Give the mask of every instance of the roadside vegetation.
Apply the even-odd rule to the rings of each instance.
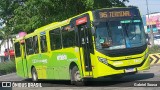
[[[149,47],[149,54],[160,53],[160,46],[156,45],[152,46],[154,47]]]
[[[1,62],[0,65],[0,75],[3,75],[14,72],[16,71],[15,67],[16,69],[15,65],[15,61],[13,60],[9,60],[11,61]]]

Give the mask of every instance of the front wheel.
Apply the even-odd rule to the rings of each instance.
[[[80,72],[77,66],[75,66],[71,69],[70,74],[71,72],[71,84],[74,84],[78,86],[82,86],[85,85],[84,80],[84,78],[83,80],[80,74]]]
[[[32,68],[32,80],[33,82],[37,82],[38,81],[38,77],[37,72],[35,68]]]

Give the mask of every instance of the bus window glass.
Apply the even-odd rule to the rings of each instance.
[[[52,30],[49,32],[50,36],[50,42],[51,50],[54,50],[61,49],[62,45],[61,44],[61,38],[60,29],[55,29],[57,30]]]
[[[125,42],[124,38],[123,31],[122,27],[120,23],[116,21],[112,21],[109,23],[110,31],[108,32],[111,32],[112,43],[112,47],[110,48],[125,48]]]
[[[129,23],[122,23],[122,26],[125,33],[124,32],[126,42],[126,46],[127,48],[134,47],[138,47],[144,45],[146,43],[146,39],[143,37],[145,37],[145,33],[143,31],[143,26],[141,22],[134,22],[138,20],[134,20]]]
[[[104,43],[104,42],[109,40],[109,36],[108,32],[107,23],[101,22],[100,22],[98,26],[95,28],[97,28],[96,31],[96,47],[98,48],[102,48],[101,44]]]
[[[34,52],[35,54],[39,53],[39,49],[38,42],[38,37],[36,36],[33,37],[33,42]]]
[[[42,53],[47,52],[47,44],[46,39],[46,35],[42,35],[44,36],[40,36],[40,40],[41,42],[40,43],[41,47],[41,51]]]
[[[29,55],[34,54],[33,43],[33,38],[31,37],[25,40],[26,44],[26,49],[27,55]]]
[[[20,55],[21,57],[20,46],[19,42],[16,42],[15,45],[15,53],[16,57],[20,57]]]
[[[143,26],[141,21],[139,20],[127,20],[125,21],[113,21],[103,22],[99,22],[99,23],[96,27],[96,47],[100,49],[103,48],[102,45],[103,43],[111,41],[110,47],[105,48],[110,50],[115,49],[120,49],[127,48],[138,47],[144,45],[146,43],[145,38],[142,37],[145,37]]]
[[[65,29],[62,30],[62,37],[63,47],[65,48],[75,46],[75,33],[74,28],[69,27],[71,26],[67,26],[63,28]]]

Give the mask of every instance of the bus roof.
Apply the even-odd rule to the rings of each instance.
[[[54,25],[56,25],[60,22],[55,22],[51,23],[42,27],[36,29],[34,32],[39,32],[44,31],[49,29],[53,29],[52,28],[56,26]]]
[[[92,12],[90,11],[83,13],[76,16],[72,17],[60,22],[54,22],[52,23],[39,28],[34,31],[35,33],[42,32],[47,30],[51,30],[65,25],[69,24],[71,20],[72,19],[87,13]]]
[[[30,33],[25,36],[24,37],[24,38],[28,38],[33,36],[37,33],[32,32],[34,33]]]

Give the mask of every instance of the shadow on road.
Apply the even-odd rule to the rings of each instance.
[[[119,87],[130,86],[134,86],[132,85],[136,82],[143,81],[149,81],[149,79],[154,78],[154,73],[137,73],[139,74],[127,75],[121,78],[110,78],[112,77],[98,79],[92,80],[94,81],[89,81],[87,85],[88,86],[97,86],[95,87],[100,86],[110,86],[110,87],[114,86],[115,88],[115,86]]]
[[[137,74],[125,76],[125,77],[121,79],[124,81],[129,81],[142,80],[147,79],[154,78],[154,73],[139,73]]]
[[[91,81],[87,81],[86,87],[87,86],[95,87],[102,86],[107,86],[112,87],[112,86],[116,87],[115,86],[119,87],[124,86],[122,87],[126,86],[133,86],[132,84],[134,83],[132,82],[145,81],[149,81],[149,79],[154,78],[154,73],[137,73],[139,74],[129,75],[125,76],[121,78],[115,78],[117,79],[109,77],[105,78],[101,78],[95,79]],[[67,87],[65,86],[69,87],[67,86],[72,87],[70,86],[74,87],[74,85],[71,85],[69,80],[39,80],[38,83],[42,83],[42,86],[49,87],[64,87],[62,86]],[[32,82],[31,79],[26,79],[23,81]]]

